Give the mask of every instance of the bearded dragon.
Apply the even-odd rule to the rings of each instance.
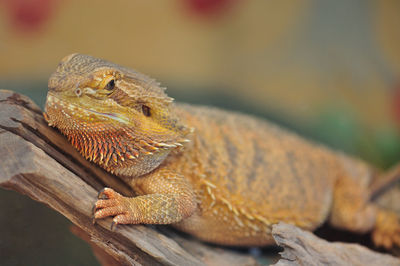
[[[327,220],[334,227],[360,233],[371,232],[375,245],[387,247],[400,246],[400,225],[398,217],[394,213],[380,208],[370,202],[371,191],[370,184],[376,173],[372,167],[362,161],[313,143],[266,121],[242,114],[224,111],[216,108],[174,103],[156,81],[138,72],[101,59],[79,54],[73,54],[63,58],[49,80],[45,114],[48,124],[59,129],[85,158],[127,181],[137,196],[128,198],[107,187],[102,190],[94,207],[94,219],[113,217],[113,224],[169,224],[204,241],[226,245],[245,246],[262,246],[274,243],[271,234],[272,225],[282,221],[309,230],[314,230]]]

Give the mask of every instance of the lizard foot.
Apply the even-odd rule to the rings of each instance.
[[[391,249],[392,247],[396,246],[400,247],[400,224],[399,217],[394,213],[386,211],[381,210],[378,212],[375,229],[372,234],[372,238],[375,245],[379,247],[383,247],[387,249]]]
[[[98,199],[94,207],[94,220],[99,219],[105,218],[110,216],[114,216],[113,221],[111,225],[111,231],[119,224],[132,224],[137,223],[133,212],[134,208],[131,201],[131,198],[125,197],[110,188],[105,188],[98,193]]]

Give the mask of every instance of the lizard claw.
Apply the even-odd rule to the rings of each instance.
[[[92,208],[91,213],[93,218],[92,219],[92,224],[95,225],[96,223],[96,218],[94,216],[97,208],[95,203]]]
[[[107,190],[111,190],[110,189],[106,187],[102,189],[98,192],[97,198],[100,199],[109,199],[109,194],[108,196]]]
[[[114,231],[116,228],[118,224],[119,223],[117,223],[113,221],[111,224],[110,229],[112,231]]]
[[[91,212],[91,213],[93,216],[95,212],[97,208],[96,209],[96,205],[97,204],[93,205]]]

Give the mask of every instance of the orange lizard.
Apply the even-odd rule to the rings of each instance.
[[[400,225],[398,217],[394,213],[381,209],[370,202],[371,192],[370,185],[375,172],[370,166],[361,161],[313,143],[266,121],[249,116],[208,107],[174,104],[156,81],[135,71],[112,63],[85,55],[73,54],[64,58],[50,78],[45,113],[45,117],[49,124],[59,129],[83,156],[108,171],[126,180],[138,196],[126,197],[109,188],[103,188],[95,205],[94,219],[98,219],[113,216],[113,224],[170,224],[205,241],[227,245],[246,246],[260,246],[274,243],[271,234],[271,226],[281,220],[308,230],[314,230],[326,221],[335,227],[361,233],[370,232],[376,245],[385,247],[400,246]]]

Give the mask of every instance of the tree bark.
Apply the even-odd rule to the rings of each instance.
[[[331,243],[317,237],[310,232],[304,231],[295,226],[283,223],[280,223],[273,226],[272,234],[277,244],[285,249],[281,254],[282,258],[275,266],[298,265],[353,265],[366,266],[385,265],[389,266],[400,265],[400,259],[394,257],[390,255],[381,254],[370,250],[360,245],[355,244],[337,243],[333,242]]]

